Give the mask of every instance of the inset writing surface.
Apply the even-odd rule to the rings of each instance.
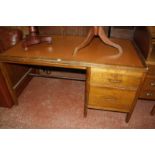
[[[131,41],[122,39],[113,39],[111,40],[117,43],[122,47],[124,52],[123,53],[119,58],[113,59],[107,58],[108,56],[113,55],[117,53],[117,49],[114,48],[109,46],[102,43],[99,38],[94,38],[90,45],[80,51],[77,55],[73,56],[73,51],[76,46],[82,41],[83,41],[84,37],[72,36],[53,36],[53,42],[51,45],[42,43],[44,44],[35,45],[31,47],[26,51],[25,52],[20,43],[16,46],[10,49],[1,55],[1,60],[4,60],[16,58],[22,58],[25,62],[31,59],[32,61],[37,59],[42,61],[46,60],[46,61],[54,59],[67,61],[69,63],[70,61],[77,62],[85,63],[96,64],[101,64],[118,65],[122,66],[139,67],[144,67],[143,64],[138,55],[136,49],[133,45]]]

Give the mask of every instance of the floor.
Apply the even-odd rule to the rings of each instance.
[[[46,128],[67,129],[74,128],[78,129],[83,128],[92,129],[99,128],[97,129],[110,128],[155,128],[155,116],[150,116],[150,112],[152,108],[155,103],[155,101],[138,100],[132,116],[130,122],[128,123],[125,122],[125,118],[126,114],[114,112],[98,110],[94,110],[88,109],[88,115],[85,119],[83,116],[84,99],[85,83],[80,81],[76,81],[44,78],[40,77],[36,77],[32,79],[19,98],[19,105],[15,105],[10,109],[4,108],[0,108],[0,128]]]

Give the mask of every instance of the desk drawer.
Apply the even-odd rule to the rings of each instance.
[[[151,90],[143,90],[142,92],[141,90],[140,97],[141,98],[146,99],[155,100],[155,91]]]
[[[110,88],[106,88],[90,87],[89,102],[89,106],[93,106],[98,108],[110,110],[123,111],[129,111],[134,99],[136,93],[134,92],[136,91],[127,91],[114,89]]]
[[[143,90],[154,90],[155,92],[155,76],[147,76],[144,82],[143,86]]]
[[[137,72],[128,70],[116,69],[102,68],[104,69],[98,68],[92,68],[91,70],[90,83],[91,85],[102,86],[106,86],[114,88],[121,88],[132,89],[136,90],[138,88],[141,78],[142,74],[141,72]]]

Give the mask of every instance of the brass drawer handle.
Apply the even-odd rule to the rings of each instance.
[[[146,93],[146,96],[152,96],[154,94],[150,93]]]
[[[155,86],[155,82],[151,82],[150,84],[151,86]]]
[[[123,81],[121,80],[109,79],[108,80],[112,83],[121,83]]]
[[[109,101],[111,101],[115,102],[117,99],[118,98],[110,97],[103,97],[102,99]]]

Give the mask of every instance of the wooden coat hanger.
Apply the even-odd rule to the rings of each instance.
[[[113,42],[107,37],[103,28],[101,27],[103,26],[94,26],[92,27],[91,27],[88,33],[88,34],[83,42],[74,49],[73,56],[75,56],[79,51],[81,49],[85,47],[89,44],[90,44],[90,43],[95,36],[98,36],[101,40],[102,41],[106,44],[115,48],[118,50],[118,53],[114,55],[108,57],[112,58],[116,58],[122,55],[123,51],[121,46]]]

